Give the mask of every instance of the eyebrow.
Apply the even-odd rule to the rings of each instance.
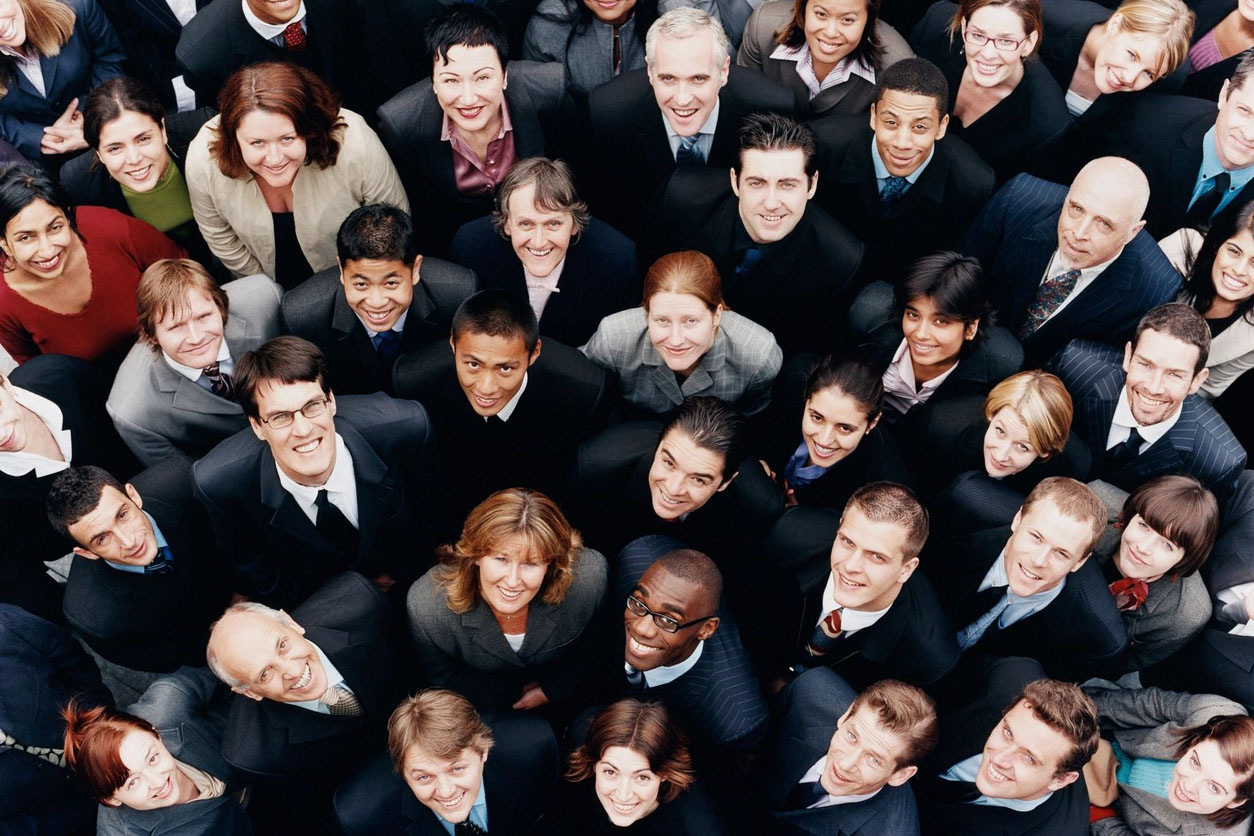
[[[637,598],[646,604],[650,610],[663,614],[678,616],[678,620],[682,620],[685,613],[684,607],[670,602],[664,602],[655,606],[644,599],[651,597],[647,588],[638,583],[633,593]]]
[[[661,444],[658,449],[660,453],[664,454],[678,465],[676,458],[672,452],[666,448],[665,444]],[[688,476],[713,480],[716,478],[713,474],[701,473],[689,473]]]
[[[298,412],[302,410],[310,404],[319,399],[318,396],[310,399],[300,406],[293,409],[285,410],[279,410],[267,413],[265,417],[268,419],[272,419],[276,415],[286,412]]]

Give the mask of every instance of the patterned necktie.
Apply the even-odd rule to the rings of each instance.
[[[956,638],[961,650],[965,651],[977,643],[989,628],[1000,616],[1006,610],[1010,603],[1010,598],[1008,590],[1001,597],[998,603],[981,617],[958,632]]]
[[[628,683],[633,689],[640,690],[644,690],[648,688],[648,683],[644,676],[644,672],[626,664],[625,670],[626,678]]]
[[[1148,584],[1144,579],[1120,578],[1109,585],[1111,592],[1115,600],[1118,611],[1123,612],[1129,612],[1136,611],[1146,600],[1148,593]]]
[[[1082,272],[1074,269],[1044,280],[1039,286],[1033,300],[1029,306],[1024,320],[1019,330],[1018,336],[1021,340],[1029,337],[1053,314],[1073,290]]]
[[[1190,227],[1204,229],[1209,227],[1212,218],[1230,187],[1231,183],[1230,174],[1226,171],[1222,171],[1208,181],[1208,188],[1202,192],[1189,208],[1185,217],[1185,225]]]
[[[755,246],[751,246],[745,249],[741,260],[735,269],[735,275],[739,278],[743,278],[750,275],[754,272],[761,261],[762,257],[762,251],[760,247]]]
[[[350,558],[350,563],[356,556],[359,543],[358,531],[352,525],[337,506],[330,502],[327,490],[322,488],[318,493],[315,503],[317,510],[316,528],[340,553]]]
[[[792,810],[806,809],[829,795],[818,780],[810,782],[802,782],[795,785],[789,793],[785,802],[787,809]]]
[[[886,217],[890,214],[897,203],[907,190],[910,184],[906,178],[889,175],[880,194],[881,215]]]
[[[1136,459],[1144,442],[1136,428],[1132,428],[1126,440],[1108,449],[1103,462],[1106,474],[1115,472]]]
[[[227,400],[234,401],[234,389],[232,376],[220,371],[220,362],[216,361],[202,369],[202,373],[210,383],[210,391],[214,395]]]
[[[391,366],[399,353],[402,334],[393,330],[376,334],[372,339],[374,347],[386,365]]]
[[[168,547],[159,547],[157,554],[154,558],[144,569],[144,574],[162,574],[169,573],[173,567],[172,553]]]
[[[355,694],[350,691],[341,684],[327,689],[318,701],[327,707],[331,715],[338,716],[360,717],[364,714],[364,710]]]
[[[0,746],[29,754],[60,767],[65,767],[64,749],[43,747],[33,747],[20,744],[11,736],[0,729]]]
[[[288,51],[300,56],[305,52],[307,44],[307,38],[300,21],[289,24],[282,32],[285,47]]]
[[[680,144],[676,154],[676,165],[702,165],[706,161],[698,143],[700,134],[690,137],[680,137]]]
[[[844,608],[837,608],[830,613],[815,627],[806,649],[808,655],[816,657],[826,655],[834,649],[843,634],[843,629],[841,623],[841,613]]]
[[[487,831],[468,819],[464,821],[454,824],[454,836],[487,836]]]

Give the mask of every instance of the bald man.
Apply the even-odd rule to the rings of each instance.
[[[1182,279],[1143,227],[1150,186],[1143,172],[1133,163],[1119,157],[1103,157],[1086,164],[1068,188],[1024,174],[1013,178],[994,195],[967,232],[962,251],[980,259],[1000,323],[1013,331],[1023,345],[1026,369],[1037,367],[1073,338],[1085,338],[1121,347],[1131,336],[1138,321],[1149,309],[1174,299]]]

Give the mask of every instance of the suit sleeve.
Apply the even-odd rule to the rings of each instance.
[[[361,194],[358,199],[361,205],[388,204],[410,213],[410,203],[395,166],[379,137],[369,126],[363,123],[354,127],[359,128],[356,152],[359,157]]]
[[[1129,827],[1120,816],[1116,815],[1090,823],[1089,836],[1142,836]]]
[[[81,31],[77,25],[76,29],[86,36],[91,55],[91,73],[90,90],[107,80],[124,75],[123,63],[126,59],[126,53],[112,25],[102,9],[94,0],[86,0],[78,11],[82,26]],[[81,111],[84,102],[80,101],[79,107]]]
[[[1203,723],[1213,717],[1228,715],[1246,715],[1246,710],[1237,703],[1216,695],[1168,691],[1155,686],[1141,689],[1095,689],[1088,691],[1098,709],[1099,719],[1103,728],[1146,728],[1169,724],[1183,729]]]
[[[265,273],[264,267],[235,232],[228,218],[223,215],[218,207],[215,192],[226,179],[208,153],[210,129],[206,124],[189,149],[185,173],[195,220],[211,252],[237,277]]]
[[[202,459],[193,466],[193,494],[207,511],[221,555],[229,563],[232,574],[232,591],[253,597],[274,596],[281,592],[278,561],[268,560],[257,544],[248,536],[249,531],[239,511],[221,503],[212,495],[216,486],[206,484],[206,460]],[[289,600],[300,596],[288,595]]]
[[[409,608],[409,624],[414,641],[420,676],[424,681],[436,686],[452,690],[464,696],[476,705],[511,704],[518,699],[521,693],[502,694],[499,679],[493,674],[472,669],[455,651],[453,647],[445,645],[438,634],[443,626],[441,615],[431,619],[435,624],[429,626],[425,617],[410,603]]]
[[[1017,195],[1026,175],[1019,175],[1008,183],[992,197],[975,218],[961,242],[961,252],[980,260],[984,268],[987,277],[990,273],[992,263],[1002,246],[1002,237],[1005,227],[1007,210]]]
[[[1250,351],[1242,355],[1226,362],[1210,367],[1207,379],[1201,387],[1201,391],[1207,398],[1214,399],[1222,395],[1233,382],[1244,373],[1254,366],[1254,351]]]
[[[761,71],[764,63],[763,51],[761,47],[763,40],[763,26],[760,20],[761,6],[759,6],[751,16],[746,25],[736,58],[736,65],[747,68]],[[766,32],[768,40],[774,33]]]
[[[112,404],[107,404],[107,410],[119,435],[126,445],[145,467],[150,467],[170,458],[179,458],[191,462],[191,458],[170,442],[167,438],[119,413]]]
[[[589,617],[579,636],[562,655],[549,666],[547,671],[537,678],[545,694],[553,702],[565,700],[582,687],[586,689],[606,655],[608,641],[602,604],[608,583],[606,560],[600,553],[589,549],[581,555],[580,577],[577,582],[580,587],[578,593],[582,603],[590,609]]]
[[[748,418],[765,410],[770,402],[773,383],[782,365],[782,351],[776,342],[772,340],[770,349],[766,354],[761,365],[754,370],[754,374],[745,391],[737,403],[738,409]]]

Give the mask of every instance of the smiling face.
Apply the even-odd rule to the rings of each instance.
[[[939,310],[931,297],[919,296],[908,302],[903,313],[902,328],[915,374],[916,382],[923,382],[933,379],[951,368],[957,363],[964,342],[974,339],[978,330],[979,319],[969,323],[948,316]]]
[[[547,278],[563,260],[575,233],[575,221],[570,211],[551,211],[543,209],[535,204],[535,186],[533,182],[514,190],[510,195],[505,230],[516,254],[526,270],[536,278]]]
[[[685,376],[693,370],[714,344],[723,309],[720,305],[712,311],[697,295],[662,291],[653,294],[647,301],[646,312],[649,339],[667,367],[672,371]]]
[[[950,117],[938,110],[937,101],[929,96],[890,89],[884,91],[880,98],[871,108],[870,125],[874,132],[876,149],[890,175],[902,177],[909,176],[927,160],[936,141],[944,137]]]
[[[1178,810],[1199,815],[1206,815],[1225,808],[1234,808],[1246,802],[1236,800],[1237,789],[1245,776],[1238,776],[1224,758],[1218,742],[1212,740],[1206,740],[1191,747],[1176,764],[1167,788],[1167,799],[1172,807]]]
[[[466,746],[454,759],[438,758],[430,755],[416,745],[412,745],[406,751],[403,761],[403,777],[417,800],[446,822],[456,824],[467,820],[482,788],[483,769],[488,755]]]
[[[106,802],[111,806],[123,806],[138,810],[153,810],[172,806],[192,800],[188,781],[176,767],[176,761],[158,737],[146,731],[135,729],[128,732],[119,743],[118,755],[129,773],[124,782]]]
[[[25,20],[23,11],[17,0],[0,0],[0,45],[16,49],[22,46],[26,40]]]
[[[718,99],[719,92],[727,80],[730,64],[730,56],[719,53],[713,34],[704,30],[686,38],[658,37],[653,62],[646,68],[659,108],[676,133],[684,137],[695,136],[713,111]]]
[[[1122,16],[1115,13],[1106,24],[1108,37],[1095,56],[1094,83],[1102,94],[1137,91],[1144,89],[1158,79],[1164,59],[1164,43],[1161,35],[1145,33],[1137,34],[1123,31],[1120,27]]]
[[[659,805],[658,796],[663,782],[661,778],[652,771],[646,758],[637,751],[621,746],[611,746],[606,748],[594,767],[596,795],[612,824],[618,827],[627,827],[655,811]]]
[[[291,20],[298,13],[302,0],[246,0],[248,7],[262,22],[274,25],[283,24]]]
[[[671,429],[662,439],[656,449],[654,460],[648,475],[653,509],[656,515],[663,520],[673,520],[702,507],[716,494],[731,484],[731,479],[723,482],[725,459],[721,454],[697,445],[690,436],[678,429]]]
[[[517,393],[522,386],[527,369],[538,358],[540,351],[539,341],[531,354],[527,353],[525,341],[521,336],[506,337],[467,332],[449,340],[453,349],[458,380],[476,414],[486,417],[498,414]]]
[[[741,152],[740,171],[732,170],[731,177],[733,191],[739,199],[739,216],[754,243],[763,244],[781,240],[790,234],[803,217],[807,203],[814,195],[817,188],[818,175],[807,179],[804,152],[798,148],[780,150],[747,149]]]
[[[1199,356],[1199,348],[1167,334],[1147,329],[1138,338],[1135,345],[1126,345],[1123,368],[1126,373],[1127,398],[1133,417],[1140,426],[1149,426],[1166,420],[1179,409],[1185,397],[1196,392],[1207,378],[1207,369],[1194,373],[1194,368]]]
[[[133,566],[148,566],[156,556],[158,548],[152,522],[142,510],[142,500],[134,486],[127,484],[123,493],[112,486],[104,486],[97,506],[68,527],[69,533],[79,545],[72,550],[86,559],[103,559],[112,563]]]
[[[831,740],[819,783],[832,796],[860,795],[877,791],[886,785],[901,786],[918,770],[913,766],[897,768],[898,755],[907,748],[901,737],[885,728],[874,710],[864,705],[852,716],[848,710],[841,717]]]
[[[479,571],[479,591],[483,599],[497,615],[512,615],[525,611],[544,585],[548,563],[534,554],[530,542],[523,534],[517,534],[505,540],[489,553],[476,561]]]
[[[269,699],[278,702],[300,702],[320,699],[328,687],[327,677],[316,647],[304,637],[304,629],[284,613],[281,621],[262,613],[233,611],[223,616],[211,636],[210,647],[228,674],[244,684],[231,690],[255,700]]]
[[[211,298],[199,289],[193,288],[188,290],[182,305],[177,308],[166,309],[160,318],[153,323],[153,331],[158,346],[174,362],[193,368],[204,368],[216,361],[221,347],[225,325],[221,311]]]
[[[1107,172],[1087,168],[1076,177],[1069,190],[1059,217],[1058,232],[1059,250],[1065,265],[1071,269],[1083,269],[1097,265],[1115,258],[1145,224],[1134,213],[1132,201]]]
[[[1140,515],[1136,514],[1125,525],[1115,560],[1117,568],[1124,577],[1144,580],[1150,582],[1157,580],[1177,565],[1185,556],[1184,549],[1151,527]]]
[[[1021,472],[1038,459],[1049,458],[1041,455],[1030,439],[1027,426],[1017,411],[1011,406],[1003,406],[991,419],[983,439],[983,457],[986,473],[992,478],[1002,478]]]
[[[1211,277],[1217,298],[1234,307],[1254,296],[1254,236],[1249,229],[1241,229],[1218,248],[1212,268]]]
[[[243,161],[259,180],[274,189],[284,189],[290,187],[306,158],[306,140],[298,134],[292,121],[286,116],[275,112],[263,110],[252,110],[241,119],[236,135]]]
[[[855,50],[863,37],[868,17],[866,0],[808,0],[805,13],[804,33],[816,76],[820,81],[843,60]]]
[[[1072,746],[1065,736],[1036,717],[1028,703],[1022,700],[1004,715],[984,745],[982,761],[974,782],[980,792],[989,798],[1034,800],[1064,787],[1078,778],[1076,771],[1057,774],[1059,766]]]
[[[406,266],[401,260],[368,259],[351,260],[341,265],[340,281],[344,289],[347,304],[372,331],[382,333],[393,329],[400,318],[412,304],[414,289],[419,282],[422,257],[418,256],[412,266]]]
[[[299,484],[318,487],[326,483],[334,467],[336,456],[334,418],[336,406],[333,394],[324,394],[319,382],[305,381],[288,384],[267,380],[261,382],[256,391],[257,408],[262,419],[269,419],[280,412],[293,412],[293,424],[278,430],[267,423],[250,417],[249,421],[257,437],[268,444],[277,465],[291,478]],[[300,411],[306,404],[323,399],[329,400],[321,414],[314,418],[306,418]]]
[[[4,240],[0,245],[8,261],[15,263],[16,267],[37,280],[53,280],[63,275],[66,263],[76,246],[77,239],[63,211],[37,197],[9,221],[4,232]]]
[[[441,109],[463,136],[498,131],[501,124],[501,107],[507,82],[507,72],[503,69],[497,51],[490,45],[470,47],[459,45],[448,48],[448,61],[442,61],[437,55],[434,63],[432,81],[435,93]]]
[[[1254,84],[1247,84],[1233,88],[1229,81],[1225,81],[1218,100],[1218,110],[1214,129],[1215,146],[1221,166],[1230,171],[1242,169],[1254,164]]]
[[[167,136],[163,125],[153,120],[151,116],[128,109],[101,127],[97,155],[111,177],[122,185],[136,192],[150,192],[169,168],[170,158],[166,145]]]
[[[901,588],[918,566],[918,556],[905,556],[909,535],[905,527],[893,522],[870,520],[858,505],[850,504],[846,508],[833,544],[830,558],[835,601],[843,607],[870,612],[886,609],[894,602]]]
[[[803,412],[801,430],[808,454],[807,465],[812,466],[829,467],[848,457],[876,425],[880,416],[876,415],[873,420],[868,420],[864,406],[834,385],[815,391],[807,400]]]
[[[600,22],[612,25],[618,25],[625,22],[630,16],[636,4],[636,0],[583,0],[584,6],[588,8]]]
[[[1063,514],[1052,498],[1046,496],[1030,506],[1026,513],[1021,509],[1012,522],[1012,534],[1005,547],[1004,563],[1009,582],[1009,589],[1017,595],[1026,597],[1052,589],[1062,583],[1067,575],[1078,570],[1088,557],[1092,541],[1092,529],[1087,521],[1079,520]]]
[[[981,7],[963,21],[964,52],[970,79],[980,87],[992,88],[1004,85],[1014,86],[1023,76],[1023,63],[1035,47],[1039,34],[1026,35],[1023,18],[1007,5],[990,5]],[[976,47],[964,41],[969,33],[989,39],[982,47]],[[1020,42],[1017,48],[1007,51],[996,48],[996,40]]]
[[[637,670],[646,671],[675,665],[689,658],[699,643],[713,635],[719,624],[719,618],[710,618],[672,633],[659,628],[651,615],[641,616],[624,607],[625,647],[625,661]],[[640,579],[632,594],[653,612],[671,617],[680,625],[715,614],[718,603],[706,589],[697,583],[677,577],[658,563],[653,563]]]

